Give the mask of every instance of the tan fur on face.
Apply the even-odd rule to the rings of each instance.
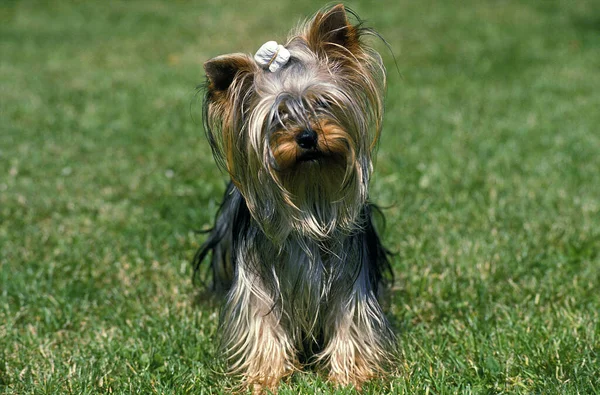
[[[316,149],[321,156],[318,160],[327,162],[327,164],[336,165],[345,167],[347,163],[353,162],[354,155],[351,147],[354,146],[351,136],[335,123],[326,120],[320,123],[315,123],[311,124],[311,128],[317,133],[317,140],[318,144]],[[282,129],[272,135],[271,142],[271,147],[277,166],[277,170],[281,172],[288,172],[293,171],[296,166],[302,163],[298,161],[302,154],[302,150],[298,145],[296,141],[296,136],[303,132],[304,128],[295,128],[291,129]]]

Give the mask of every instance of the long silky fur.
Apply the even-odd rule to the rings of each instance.
[[[236,54],[215,58],[205,64],[208,78],[204,107],[204,127],[217,163],[229,173],[231,178],[213,228],[192,261],[196,279],[202,262],[210,255],[213,291],[227,294],[220,322],[222,349],[229,362],[230,372],[240,375],[242,386],[257,389],[275,387],[280,380],[305,364],[313,364],[328,371],[329,377],[336,384],[360,386],[366,380],[381,375],[394,355],[395,337],[378,301],[381,287],[393,279],[387,251],[382,244],[372,218],[378,209],[368,201],[368,186],[372,170],[372,155],[381,130],[385,70],[379,55],[361,42],[361,36],[374,33],[360,25],[346,25],[346,11],[341,5],[320,12],[293,31],[285,45],[292,55],[289,63],[275,74],[261,70],[248,55]],[[294,161],[295,145],[287,136],[306,128],[319,131],[319,150],[330,157],[288,169],[283,168],[285,158]]]
[[[221,315],[222,348],[232,363],[232,372],[240,373],[248,383],[261,380],[253,375],[243,376],[253,366],[243,363],[252,360],[251,355],[267,341],[256,336],[259,330],[249,331],[246,325],[254,320],[253,316],[263,316],[260,320],[271,319],[282,331],[278,335],[286,346],[285,360],[286,370],[281,375],[289,374],[303,363],[331,364],[343,384],[356,383],[346,358],[334,358],[339,344],[326,342],[334,337],[331,329],[347,328],[353,325],[349,317],[357,316],[358,335],[354,339],[356,350],[369,350],[365,355],[357,356],[364,364],[361,379],[365,380],[383,373],[382,368],[390,359],[389,351],[395,349],[394,336],[378,302],[378,297],[383,287],[394,281],[389,258],[390,253],[382,244],[373,220],[379,209],[369,202],[362,207],[360,230],[347,237],[332,238],[327,246],[310,240],[288,240],[283,248],[271,242],[251,216],[240,193],[232,182],[227,188],[212,231],[194,258],[194,268],[197,275],[203,259],[209,256],[212,275],[212,289],[220,293],[227,293],[227,301]],[[263,361],[265,370],[272,366],[272,361]],[[257,307],[256,311],[248,307]]]

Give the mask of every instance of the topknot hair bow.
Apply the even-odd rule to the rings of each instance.
[[[290,53],[283,45],[279,45],[274,41],[268,41],[260,47],[254,56],[255,61],[261,66],[272,72],[275,72],[284,66],[290,60]]]

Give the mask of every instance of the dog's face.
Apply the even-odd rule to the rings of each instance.
[[[217,161],[226,168],[235,184],[243,195],[253,216],[268,234],[286,234],[293,229],[318,237],[326,236],[336,228],[352,230],[358,211],[367,198],[367,188],[372,166],[371,153],[380,132],[385,71],[378,54],[362,44],[360,38],[366,31],[349,23],[345,9],[341,4],[324,13],[319,13],[291,36],[285,46],[292,56],[284,67],[274,72],[261,68],[252,57],[242,54],[223,55],[206,62],[205,68],[208,80],[204,119],[207,134]]]

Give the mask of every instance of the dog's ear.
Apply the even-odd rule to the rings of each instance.
[[[208,82],[208,91],[211,93],[224,92],[229,89],[236,79],[241,79],[246,80],[246,77],[252,76],[257,67],[253,59],[245,54],[230,54],[216,57],[204,63],[204,67]]]
[[[339,4],[324,13],[319,13],[314,17],[307,34],[306,38],[309,44],[313,49],[338,50],[346,49],[353,53],[360,46],[359,39],[358,29],[349,22],[346,10],[343,4]]]
[[[233,180],[233,155],[237,134],[242,128],[238,123],[242,121],[243,102],[247,97],[246,93],[251,89],[254,82],[254,77],[259,68],[253,58],[245,54],[238,53],[219,56],[205,62],[204,67],[207,79],[203,109],[203,120],[208,139],[218,164],[229,171]]]

